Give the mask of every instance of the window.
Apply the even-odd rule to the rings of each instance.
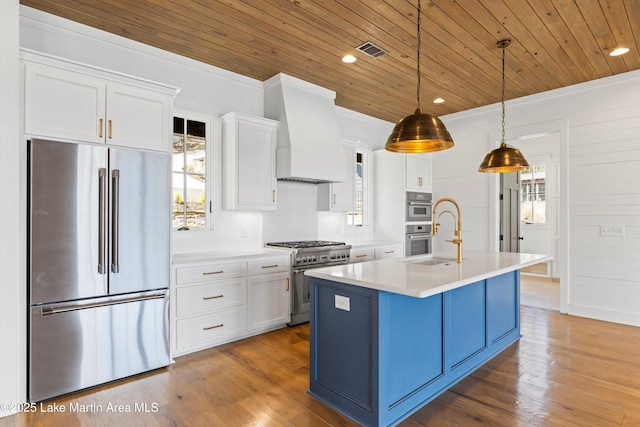
[[[172,192],[173,196],[172,205],[172,226],[179,230],[198,229],[207,228],[207,214],[206,209],[208,204],[207,191],[207,148],[207,122],[175,116],[173,126]]]
[[[546,222],[545,177],[545,164],[534,165],[520,173],[521,205],[521,221],[530,224],[543,224]]]
[[[365,183],[364,160],[363,152],[356,152],[356,173],[354,185],[355,185],[355,210],[347,213],[347,221],[348,225],[357,226],[363,226],[364,222],[364,213]]]

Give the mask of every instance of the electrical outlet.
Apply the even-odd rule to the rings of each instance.
[[[350,298],[345,296],[335,295],[335,307],[342,310],[346,311],[350,311]]]
[[[603,236],[607,236],[624,237],[625,233],[625,227],[623,226],[600,226],[600,235]]]

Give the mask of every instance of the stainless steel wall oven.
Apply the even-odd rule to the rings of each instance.
[[[432,220],[432,193],[410,192],[406,192],[406,222],[428,222]]]

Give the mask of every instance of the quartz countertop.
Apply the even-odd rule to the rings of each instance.
[[[291,253],[288,249],[287,251],[278,249],[262,248],[257,248],[252,250],[207,250],[190,252],[174,253],[172,256],[172,263],[177,265],[182,264],[204,262],[225,262],[256,257],[275,256],[287,256]]]
[[[464,251],[462,264],[457,264],[455,259],[450,256],[424,255],[410,257],[378,260],[365,263],[358,263],[307,270],[305,274],[309,276],[384,291],[415,297],[424,298],[505,273],[516,270],[542,262],[552,260],[551,256],[536,254],[494,252]]]

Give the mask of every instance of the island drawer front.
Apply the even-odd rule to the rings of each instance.
[[[224,339],[225,337],[239,334],[243,332],[245,328],[246,318],[246,311],[244,306],[209,314],[182,319],[177,320],[176,335],[178,348],[186,348],[190,346],[212,342]]]
[[[178,317],[206,312],[236,305],[242,305],[246,299],[246,295],[247,283],[246,278],[238,278],[205,284],[179,287],[176,290],[176,310]]]
[[[290,272],[290,263],[288,257],[280,257],[278,258],[268,258],[255,261],[248,261],[248,275],[253,275],[274,273],[281,272]]]
[[[247,262],[237,262],[235,263],[213,264],[191,267],[184,267],[176,269],[176,281],[178,285],[187,283],[208,282],[236,277],[246,276]]]

